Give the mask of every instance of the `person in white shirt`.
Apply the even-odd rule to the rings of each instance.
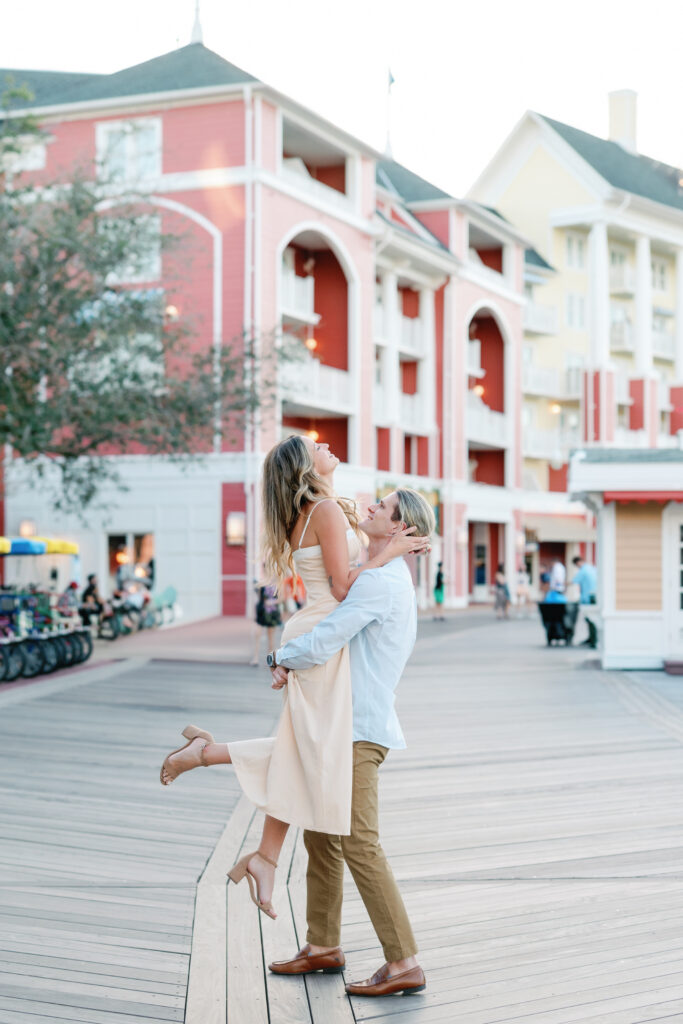
[[[339,836],[306,830],[303,837],[309,857],[307,876],[307,944],[293,959],[269,964],[271,972],[294,975],[320,970],[331,972],[342,970],[345,962],[340,942],[343,868],[347,862],[383,948],[386,963],[369,979],[347,985],[349,994],[378,996],[400,992],[408,994],[423,990],[427,982],[416,958],[417,946],[395,879],[378,839],[378,769],[390,749],[406,747],[394,705],[396,688],[415,643],[417,612],[413,582],[404,559],[399,556],[380,568],[364,572],[351,587],[345,600],[309,632],[296,637],[274,652],[270,659],[274,689],[287,685],[288,672],[326,663],[334,653],[349,644],[353,714],[353,776],[351,834]],[[368,558],[375,558],[398,531],[413,527],[418,538],[430,535],[435,525],[433,510],[419,493],[403,488],[369,508],[368,517],[359,525],[369,539]]]
[[[554,562],[551,569],[549,589],[560,593],[564,593],[566,584],[566,569],[564,564],[559,559]]]

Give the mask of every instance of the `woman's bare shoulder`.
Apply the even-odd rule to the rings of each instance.
[[[335,499],[327,499],[319,502],[313,510],[311,517],[311,522],[316,524],[316,528],[320,526],[324,527],[338,523],[342,523],[348,525],[347,519],[342,509]]]

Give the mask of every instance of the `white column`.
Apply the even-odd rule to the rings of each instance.
[[[678,249],[676,255],[676,268],[675,272],[676,276],[675,286],[676,290],[675,345],[675,378],[677,383],[683,384],[683,249]]]
[[[436,428],[435,416],[436,412],[435,349],[436,342],[435,333],[435,295],[433,289],[426,288],[420,290],[420,315],[424,345],[424,355],[418,364],[418,390],[425,428],[425,432],[432,436]]]
[[[593,369],[603,369],[608,365],[610,354],[610,322],[609,263],[607,228],[606,222],[597,222],[591,229],[589,239],[590,331],[591,360]]]
[[[397,275],[393,273],[385,273],[382,278],[382,298],[384,310],[384,319],[386,330],[386,344],[384,367],[385,407],[388,415],[388,419],[392,426],[396,426],[399,422],[400,370],[399,363],[398,341],[400,329],[398,302]]]
[[[637,372],[642,375],[649,375],[652,370],[652,285],[650,240],[647,236],[639,235],[636,241],[636,281],[635,304],[635,336],[636,345],[635,356]]]

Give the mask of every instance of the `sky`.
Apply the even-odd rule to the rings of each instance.
[[[465,194],[527,108],[599,135],[607,135],[607,92],[628,87],[638,92],[638,151],[677,166],[683,166],[683,133],[680,41],[683,28],[683,4],[678,0],[574,0],[566,5],[546,0],[335,0],[200,0],[204,45],[383,152],[390,120],[393,158],[457,197]],[[112,73],[190,42],[195,0],[39,0],[0,0],[0,67]],[[387,100],[388,68],[394,77],[389,116]]]

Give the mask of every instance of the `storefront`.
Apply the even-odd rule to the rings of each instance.
[[[632,450],[595,449],[575,452],[570,467],[570,487],[573,495],[579,497],[595,510],[598,520],[598,617],[601,662],[605,669],[654,669],[683,670],[683,449],[658,450],[654,449]]]

